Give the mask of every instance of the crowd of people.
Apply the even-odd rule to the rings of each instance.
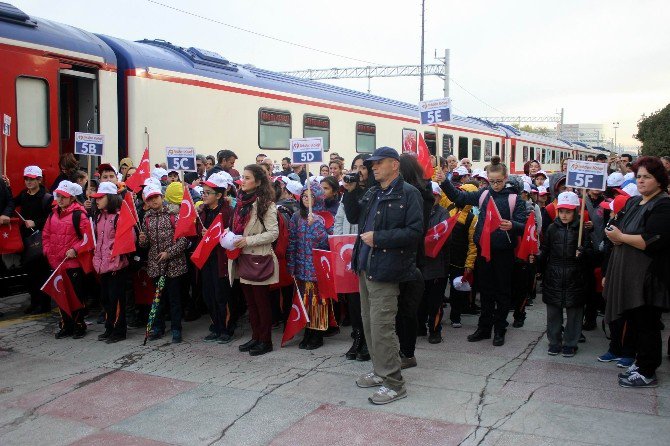
[[[117,167],[103,163],[93,172],[83,172],[73,154],[61,155],[59,177],[47,188],[39,165],[25,166],[22,185],[11,185],[6,177],[0,183],[0,226],[18,214],[24,240],[41,230],[42,254],[24,258],[30,297],[27,315],[51,311],[51,299],[40,289],[53,270],[63,267],[82,307],[69,313],[62,310],[57,339],[85,337],[87,316],[106,327],[97,339],[112,344],[127,338],[128,327],[145,327],[151,317],[150,342],[164,337],[168,319],[172,343],[181,343],[185,322],[209,316],[209,332],[202,342],[232,343],[240,318],[247,312],[252,334],[238,349],[253,356],[272,352],[272,328],[286,326],[296,286],[310,320],[297,347],[309,350],[320,349],[327,337],[338,335],[340,326],[351,326],[352,347],[344,354],[349,360],[372,361],[372,371],[356,380],[358,387],[379,387],[369,401],[383,405],[407,396],[401,370],[418,365],[415,350],[418,336],[434,344],[442,342],[443,314],[448,306],[450,327],[462,328],[462,314],[479,315],[477,329],[466,337],[471,343],[491,339],[494,346],[503,346],[511,317],[512,327],[520,328],[539,291],[547,313],[547,354],[573,357],[601,314],[610,334],[610,348],[596,359],[625,369],[616,377],[622,387],[656,387],[656,373],[662,359],[661,312],[670,309],[670,200],[668,190],[670,159],[600,155],[588,161],[608,163],[607,190],[575,189],[566,186],[567,159],[559,172],[546,172],[536,159],[526,162],[523,175],[512,175],[496,155],[485,169],[473,169],[470,160],[450,156],[436,160],[432,178],[427,178],[416,156],[383,146],[371,154],[360,154],[348,163],[336,153],[313,174],[284,157],[277,166],[268,156],[259,153],[255,163],[236,171],[237,154],[223,149],[214,156],[197,155],[195,172],[170,171],[158,164],[136,192],[125,185],[138,171],[133,159],[123,158]],[[340,295],[337,301],[324,297],[319,287],[311,250],[329,249],[328,236],[356,234],[351,266],[359,278],[359,292]],[[131,200],[138,222],[131,234],[135,248],[131,254],[113,255],[121,208]],[[196,205],[195,236],[175,235],[185,186]],[[156,314],[135,296],[133,282],[147,276],[162,291]],[[217,224],[229,233],[198,266],[191,259],[195,249]],[[426,234],[446,221],[454,222],[448,240],[435,252],[427,249]],[[86,271],[79,247],[86,234],[94,234],[93,271]],[[528,237],[539,242],[535,251],[520,253],[521,240]],[[493,206],[499,215],[489,215]]]

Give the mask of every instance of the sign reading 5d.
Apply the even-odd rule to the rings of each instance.
[[[444,98],[442,99],[438,99],[419,102],[418,108],[419,108],[421,124],[433,125],[442,122],[451,121],[451,102],[450,98]]]
[[[320,163],[323,161],[323,139],[320,137],[315,137],[311,138],[300,138],[290,139],[290,146],[292,163],[297,164]]]
[[[184,147],[166,147],[166,154],[168,170],[185,171],[196,171],[196,152],[194,148]]]

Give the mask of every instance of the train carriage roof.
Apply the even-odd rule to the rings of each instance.
[[[39,18],[30,17],[22,11],[10,4],[0,2],[0,38],[2,38],[74,52],[101,57],[107,65],[116,65],[116,58],[113,50],[94,34],[74,27]]]

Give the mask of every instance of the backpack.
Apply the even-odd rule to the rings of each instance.
[[[72,212],[72,221],[77,238],[81,240],[83,238],[83,234],[81,232],[80,223],[81,219],[82,211],[78,209],[77,209]],[[50,219],[53,214],[54,213],[51,213],[48,218]]]
[[[287,207],[281,206],[277,206],[277,217],[279,232],[277,239],[272,244],[273,251],[278,258],[285,258],[289,243],[289,222],[292,216],[292,212]],[[264,230],[265,226],[261,220]]]
[[[517,194],[509,194],[508,197],[508,203],[510,211],[510,219],[511,219],[514,213],[515,207],[516,206]],[[486,189],[480,196],[479,201],[479,205],[480,211],[482,207],[485,199],[488,195],[490,190]]]

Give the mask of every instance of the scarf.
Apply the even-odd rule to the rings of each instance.
[[[243,192],[238,196],[234,215],[232,228],[234,233],[239,235],[243,234],[245,228],[249,221],[253,204],[257,198],[257,191],[255,190],[250,193],[245,193]]]

